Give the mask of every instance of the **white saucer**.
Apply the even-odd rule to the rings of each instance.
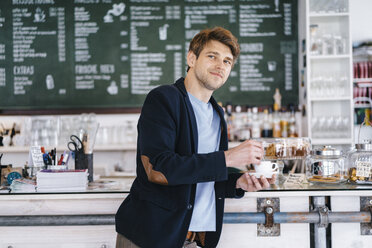
[[[259,177],[264,176],[266,178],[273,178],[271,177],[275,174],[278,174],[278,172],[267,172],[261,173],[253,172],[249,172],[248,171],[249,175],[254,176],[257,178],[261,178]]]

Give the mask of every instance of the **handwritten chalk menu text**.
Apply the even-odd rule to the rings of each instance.
[[[213,94],[219,102],[248,105],[272,105],[275,89],[279,88],[283,96],[283,104],[298,104],[298,59],[297,0],[107,0],[0,0],[0,109],[53,109],[141,107],[147,93],[152,89],[160,85],[173,83],[178,78],[186,75],[186,57],[189,43],[196,33],[207,27],[222,26],[232,31],[238,38],[241,48],[241,55],[234,67],[226,84]]]

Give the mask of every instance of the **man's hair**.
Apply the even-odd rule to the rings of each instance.
[[[209,29],[205,29],[201,31],[196,35],[195,36],[190,43],[189,47],[189,51],[193,52],[196,56],[196,58],[198,58],[205,45],[210,41],[213,40],[218,41],[229,47],[233,56],[234,64],[237,59],[240,53],[240,49],[237,38],[228,30],[221,27],[216,27]],[[188,66],[187,71],[190,69]]]

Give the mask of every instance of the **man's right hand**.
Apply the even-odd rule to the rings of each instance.
[[[260,164],[261,160],[263,157],[264,153],[264,149],[261,142],[253,140],[247,140],[235,147],[226,151],[225,152],[226,165],[236,167],[245,170],[245,166],[251,164]]]

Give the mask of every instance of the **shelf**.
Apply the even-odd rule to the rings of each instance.
[[[372,82],[368,82],[364,83],[357,83],[358,87],[361,88],[372,87]]]
[[[361,104],[355,103],[354,106],[354,108],[371,108],[371,105],[369,104]]]
[[[351,55],[347,54],[342,54],[344,55],[309,55],[309,59],[318,60],[337,59],[344,59],[351,58]]]
[[[135,151],[136,149],[136,144],[124,144],[120,145],[113,145],[97,146],[94,148],[94,152],[101,152],[106,151],[104,152],[117,151]],[[0,147],[0,153],[9,152],[18,153],[22,153],[29,152],[29,146],[25,147],[23,146],[21,147],[13,146],[11,147]],[[57,152],[65,151],[63,150],[68,150],[68,148],[63,146],[56,146]],[[54,148],[55,147],[49,146],[45,146],[46,151],[48,151]]]
[[[356,85],[361,88],[364,87],[372,87],[372,78],[354,78],[353,80],[354,84],[358,84]]]
[[[345,17],[349,16],[349,12],[344,12],[340,13],[332,12],[334,13],[330,12],[332,13],[310,13],[309,16],[310,18],[315,17],[341,17],[345,16]]]
[[[353,108],[352,85],[352,65],[353,57],[351,47],[351,38],[349,2],[352,0],[346,0],[335,7],[335,5],[324,3],[325,1],[306,0],[300,5],[299,12],[306,15],[305,21],[300,23],[299,30],[305,30],[299,33],[299,40],[306,40],[305,52],[307,55],[305,63],[299,64],[299,68],[303,73],[304,82],[305,86],[302,93],[303,94],[307,93],[307,97],[303,100],[302,104],[306,106],[306,120],[304,120],[304,130],[310,137],[312,145],[339,145],[352,144],[353,140],[353,133],[351,128],[345,129],[343,133],[326,133],[314,132],[312,128],[314,117],[327,116],[341,116],[344,121],[348,120],[351,125],[354,115]],[[314,88],[313,80],[316,75],[327,75],[330,73],[333,75],[342,75],[347,80],[342,79],[343,84],[343,88],[338,89],[339,85],[329,84],[328,87],[333,87],[328,91],[319,91]],[[320,42],[327,44],[332,41],[326,37],[322,37],[322,34],[329,34],[331,38],[338,36],[342,38],[343,45],[335,48],[333,43],[332,49],[325,47],[326,52],[318,47],[316,52],[311,45],[312,37],[316,37],[316,45]],[[317,25],[317,28],[312,28],[311,25]],[[331,95],[327,92],[335,92]],[[335,82],[340,81],[339,77]],[[345,12],[336,12],[339,10]]]
[[[355,78],[354,77],[353,82],[356,83],[371,82],[372,82],[372,78]]]
[[[350,138],[312,138],[311,141],[312,145],[333,145],[348,144],[352,144],[352,139]]]
[[[330,97],[326,98],[324,97],[320,97],[310,98],[310,101],[344,101],[351,100],[350,97],[346,96],[341,96],[343,97]]]
[[[137,148],[137,144],[135,143],[131,143],[133,144],[126,144],[116,145],[112,145],[98,146],[94,148],[94,151],[119,151],[132,150],[136,150]]]
[[[372,99],[371,99],[367,97],[358,97],[353,99],[354,104],[354,108],[372,108]],[[370,102],[368,103],[365,102]]]
[[[101,176],[101,178],[105,179],[106,178],[110,179],[117,178],[134,177],[136,177],[136,171],[124,171],[120,172],[114,171],[116,172],[111,172],[110,174],[105,176]]]

